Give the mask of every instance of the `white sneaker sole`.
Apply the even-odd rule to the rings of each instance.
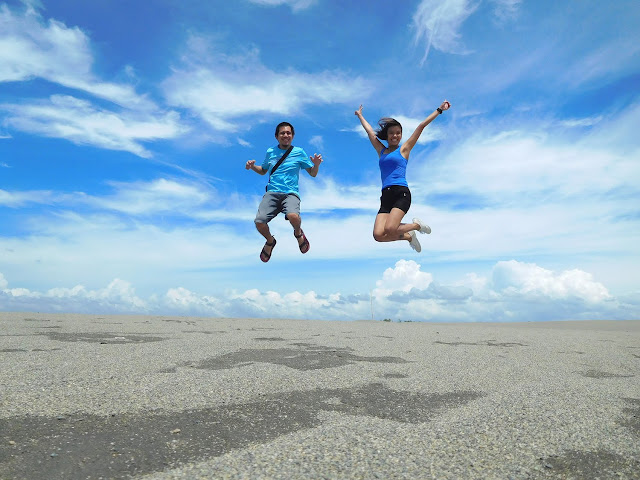
[[[412,249],[419,253],[421,252],[421,247],[420,243],[417,238],[415,231],[413,231],[409,232],[410,236],[411,236],[410,245]]]
[[[431,232],[431,228],[419,219],[414,217],[413,222],[419,225],[420,227],[419,232],[425,234],[430,234]]]

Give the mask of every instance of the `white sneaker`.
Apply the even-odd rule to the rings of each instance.
[[[409,234],[411,236],[410,245],[412,249],[419,253],[421,252],[421,246],[417,238],[415,231],[410,231]]]
[[[425,234],[430,234],[431,232],[431,228],[419,219],[417,218],[413,218],[413,223],[418,224],[420,228],[419,228],[418,232]]]

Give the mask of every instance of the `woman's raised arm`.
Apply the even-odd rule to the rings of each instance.
[[[359,119],[362,125],[365,130],[372,145],[376,150],[379,156],[381,152],[385,147],[383,143],[378,139],[374,130],[364,117],[362,113],[363,107],[361,104],[359,108],[354,113]]]

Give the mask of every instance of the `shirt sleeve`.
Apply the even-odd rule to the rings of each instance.
[[[265,158],[261,166],[264,171],[268,171],[269,167],[269,161],[271,157],[271,149],[268,149],[265,155]]]
[[[300,156],[300,160],[299,161],[303,169],[304,167],[305,169],[314,167],[314,165],[310,158],[302,148],[300,148],[300,153],[299,151]]]

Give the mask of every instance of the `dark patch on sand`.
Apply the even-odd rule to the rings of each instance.
[[[622,399],[630,406],[623,408],[623,412],[628,416],[619,422],[619,423],[629,429],[635,435],[640,437],[640,399],[626,398],[628,399]]]
[[[609,378],[630,378],[636,375],[624,374],[618,374],[601,371],[593,369],[589,369],[591,370],[575,372],[587,378],[594,378],[598,379]]]
[[[606,450],[586,451],[566,450],[561,456],[552,456],[541,459],[543,466],[543,473],[533,478],[548,478],[568,480],[599,479],[628,478],[637,478],[640,471],[640,461],[617,454]]]
[[[285,434],[315,427],[321,424],[319,413],[326,411],[355,415],[363,415],[401,422],[425,423],[441,412],[467,404],[484,395],[476,392],[454,392],[432,395],[392,390],[377,382],[354,389],[325,389],[291,392],[270,397],[258,402],[168,413],[159,412],[105,416],[74,414],[56,417],[22,417],[0,420],[0,478],[41,478],[70,480],[92,478],[122,478],[161,471],[182,464],[205,460],[254,444],[263,444]]]
[[[183,330],[182,333],[197,333],[209,335],[212,334],[221,334],[228,333],[225,331],[218,331],[214,330],[212,331],[202,330],[198,331],[194,330]]]
[[[29,350],[23,349],[8,348],[4,349],[0,349],[0,353],[15,353],[22,352],[26,352]]]
[[[253,339],[257,341],[285,341],[285,339],[281,337],[257,337]]]
[[[435,341],[434,344],[441,344],[455,346],[465,345],[474,346],[483,346],[500,347],[529,346],[525,344],[513,342],[497,342],[493,340],[490,340],[482,342],[453,342]]]
[[[399,379],[404,378],[408,378],[408,375],[399,373],[385,373],[385,374],[381,376],[384,378]]]
[[[65,333],[50,332],[38,334],[47,336],[52,340],[66,342],[80,342],[89,343],[112,344],[149,343],[166,340],[162,337],[153,336],[146,334],[131,334],[109,333]]]
[[[286,366],[298,370],[307,370],[322,369],[345,366],[359,362],[390,363],[409,363],[400,357],[366,357],[353,354],[350,348],[334,348],[314,345],[296,344],[302,348],[254,349],[242,349],[238,351],[215,357],[208,358],[197,363],[191,363],[187,365],[200,369],[213,370],[231,369],[256,363],[267,363]]]
[[[163,318],[162,322],[171,323],[175,323],[180,324],[184,323],[191,326],[195,326],[197,323],[196,321],[188,320],[165,319],[164,320]]]

